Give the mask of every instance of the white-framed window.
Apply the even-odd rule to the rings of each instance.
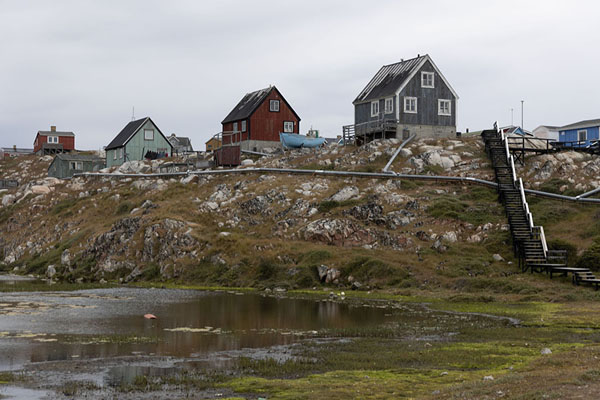
[[[116,149],[114,150],[113,151],[113,160],[117,160],[117,149]]]
[[[247,122],[248,121],[245,120],[241,121],[241,130],[242,132],[246,132],[247,128]]]
[[[404,112],[407,113],[417,113],[417,98],[415,97],[404,97]]]
[[[154,130],[152,129],[144,129],[144,140],[154,140]]]
[[[83,164],[82,162],[72,161],[70,163],[70,169],[73,170],[83,170]]]
[[[119,158],[122,159],[123,159],[124,153],[124,149],[122,146],[119,150]]]
[[[238,131],[238,122],[234,122],[233,125],[233,131],[236,132]]]
[[[385,104],[384,109],[386,114],[394,113],[393,112],[393,106],[394,98],[392,97],[385,99]]]
[[[587,130],[578,130],[577,134],[578,138],[578,141],[587,141]]]
[[[286,133],[293,133],[294,129],[294,122],[292,121],[284,121],[283,126],[283,132]]]
[[[375,101],[372,101],[371,104],[371,117],[375,117],[379,116],[379,100]]]
[[[272,112],[279,112],[280,108],[280,104],[279,100],[270,100],[270,105],[269,110]]]
[[[56,144],[59,143],[58,136],[48,136],[48,143],[52,143]]]
[[[438,99],[438,115],[443,116],[450,116],[451,114],[451,100],[442,99]]]
[[[422,72],[421,75],[421,86],[424,88],[434,88],[434,73],[432,72]]]

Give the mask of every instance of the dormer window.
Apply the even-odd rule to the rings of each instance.
[[[386,114],[394,113],[393,112],[393,100],[395,100],[391,97],[385,99],[385,105],[384,109]]]
[[[421,84],[422,88],[434,88],[434,73],[432,72],[422,72],[421,75]]]
[[[379,116],[379,102],[378,100],[376,101],[372,101],[371,104],[371,117],[375,117]]]
[[[269,110],[272,112],[279,112],[280,108],[280,104],[279,100],[270,100],[270,106]]]

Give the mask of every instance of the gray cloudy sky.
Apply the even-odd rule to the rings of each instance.
[[[131,118],[133,105],[136,117],[151,116],[164,133],[191,137],[195,149],[204,149],[203,142],[220,130],[220,122],[245,93],[275,84],[302,118],[301,128],[304,133],[311,125],[329,137],[341,133],[341,125],[354,122],[352,101],[381,66],[428,52],[459,95],[458,129],[482,129],[498,119],[502,125],[510,123],[510,107],[514,108],[514,124],[520,123],[520,100],[525,99],[525,129],[532,129],[541,124],[565,124],[584,119],[600,118],[598,67],[600,63],[600,3],[593,1],[454,1],[256,0],[252,1],[234,0],[205,1],[195,0],[0,0],[0,146],[32,147],[35,132],[57,124],[58,129],[75,131],[77,149],[96,149],[107,144]]]

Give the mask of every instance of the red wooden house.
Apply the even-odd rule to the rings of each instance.
[[[279,136],[280,132],[299,133],[300,125],[300,118],[275,86],[271,86],[245,95],[242,99],[226,117],[222,122],[222,148],[216,153],[218,165],[239,165],[239,150],[261,151],[266,148],[276,148],[281,146]]]
[[[55,126],[51,126],[50,131],[38,131],[34,143],[34,153],[41,155],[69,152],[73,151],[75,148],[75,136],[73,132],[57,131]]]

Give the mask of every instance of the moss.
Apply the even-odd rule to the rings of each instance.
[[[583,252],[577,261],[576,266],[580,268],[588,268],[594,271],[600,271],[600,237],[595,239],[592,245]]]
[[[330,212],[334,209],[342,207],[351,207],[356,205],[359,204],[359,201],[355,200],[338,201],[330,200],[325,200],[320,203],[318,207],[318,211],[322,213],[325,213]]]
[[[118,215],[121,215],[126,214],[131,212],[131,211],[134,207],[130,202],[126,201],[120,203],[115,212],[117,216]]]

